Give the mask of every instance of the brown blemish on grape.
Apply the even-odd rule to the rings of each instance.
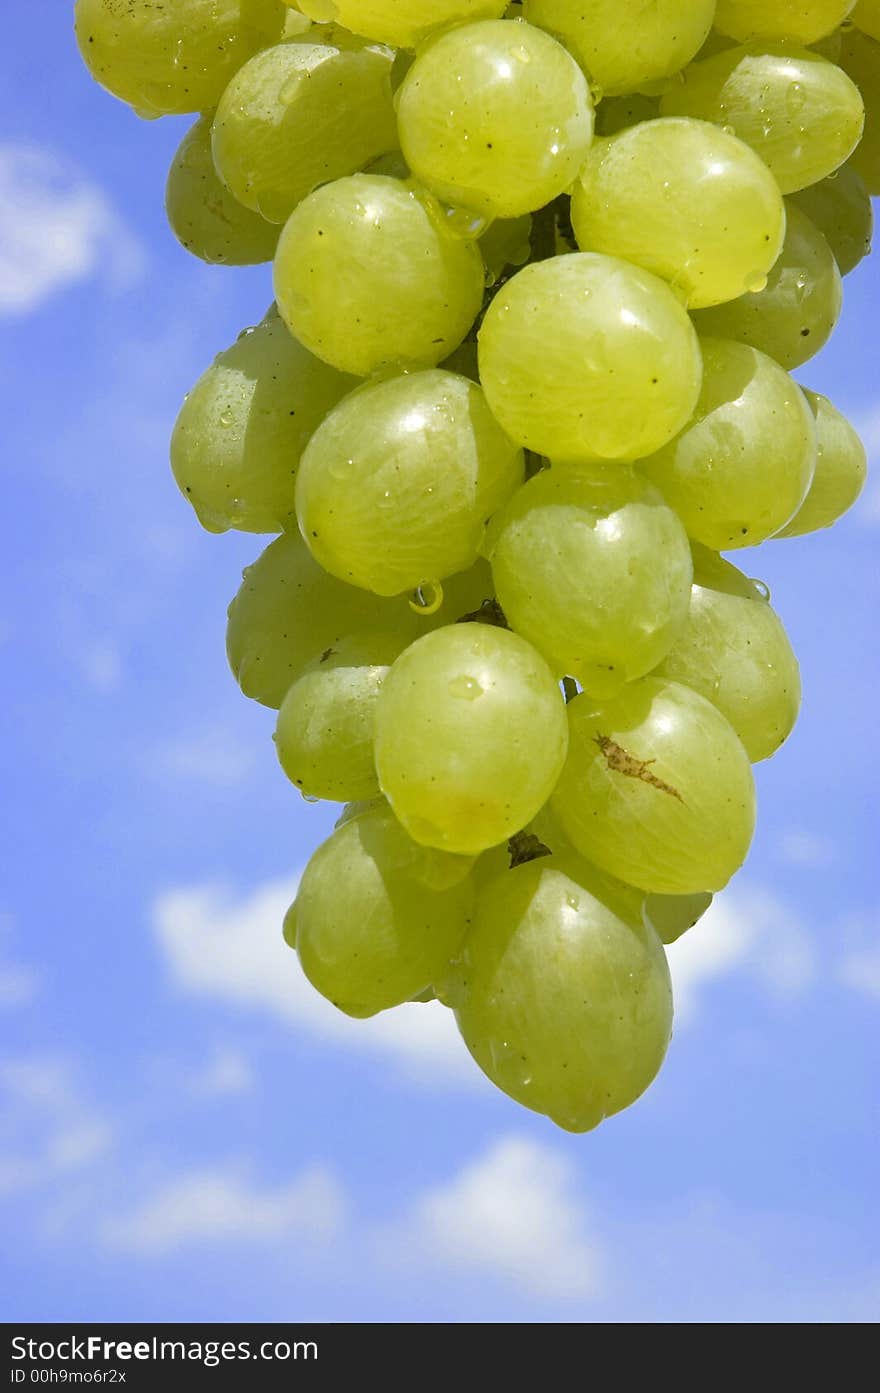
[[[608,768],[614,772],[642,781],[672,796],[683,804],[684,800],[676,789],[653,773],[649,767],[657,761],[653,760],[643,761],[629,754],[625,749],[605,735],[596,734],[595,741],[605,758]]]

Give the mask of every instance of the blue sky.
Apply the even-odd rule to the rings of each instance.
[[[3,879],[0,918],[0,1291],[5,1319],[259,1319],[692,1322],[875,1320],[880,1304],[876,1201],[880,937],[876,886],[879,484],[834,532],[740,554],[745,569],[767,581],[801,658],[806,697],[800,727],[776,760],[759,767],[760,825],[750,862],[706,920],[671,955],[679,1006],[675,1038],[662,1076],[640,1104],[591,1135],[570,1138],[493,1091],[469,1062],[442,1007],[412,1007],[368,1023],[348,1022],[306,988],[278,930],[299,869],[332,823],[333,810],[303,804],[275,767],[271,714],[241,698],[224,663],[225,607],[261,539],[203,534],[171,482],[166,442],[182,396],[217,351],[263,314],[271,298],[269,270],[208,269],[180,250],[163,223],[164,173],[188,120],[144,124],[93,85],[80,67],[63,5],[35,0],[7,17],[0,128],[0,384],[6,507],[0,625],[5,693]],[[832,345],[797,376],[851,414],[880,455],[880,394],[875,371],[880,269],[868,263],[847,279],[845,315]]]

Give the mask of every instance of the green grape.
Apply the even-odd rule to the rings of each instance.
[[[285,914],[282,927],[282,937],[287,946],[295,950],[297,933],[296,926],[296,903],[294,902]]]
[[[285,12],[275,0],[121,0],[75,0],[75,35],[85,64],[97,82],[146,117],[205,111],[215,107],[231,77],[252,54],[281,37]]]
[[[211,152],[211,119],[209,115],[200,118],[184,137],[171,165],[166,186],[166,210],[170,226],[178,241],[192,254],[209,263],[236,265],[258,264],[272,259],[280,230],[252,211],[243,207],[229,192],[217,176]]]
[[[523,454],[505,435],[489,411],[480,388],[467,378],[436,369],[368,383],[344,400],[316,430],[304,454],[296,486],[297,513],[301,531],[318,562],[333,575],[381,595],[391,596],[464,570],[477,559],[488,519],[523,481]]]
[[[428,631],[474,613],[494,594],[490,568],[483,559],[467,571],[444,582],[437,605],[418,612],[404,598],[386,599],[336,580],[317,564],[298,532],[288,533],[274,541],[244,573],[242,585],[229,608],[227,650],[231,669],[244,694],[269,707],[279,708],[289,687],[313,660],[358,631],[376,629],[400,634],[402,640],[411,641]]]
[[[805,45],[813,43],[832,33],[844,20],[853,8],[855,0],[718,0],[715,25],[720,32],[742,42],[752,40],[788,40]]]
[[[384,176],[354,175],[317,189],[296,208],[282,233],[275,262],[275,291],[280,312],[294,334],[315,354],[340,369],[363,377],[384,366],[429,367],[444,359],[463,340],[481,306],[486,280],[481,256],[472,242],[458,238],[444,222],[442,210],[431,196],[412,185]]]
[[[312,662],[288,690],[280,709],[275,735],[276,751],[285,773],[305,796],[340,801],[369,799],[380,795],[373,754],[373,728],[377,695],[391,665],[406,645],[407,637],[398,632],[364,631],[341,641]]]
[[[649,893],[678,895],[720,890],[745,861],[755,826],[754,782],[747,753],[729,722],[708,699],[684,685],[651,676],[629,684],[610,702],[600,704],[581,694],[568,705],[570,744],[567,762],[552,798],[552,807],[576,849],[606,872]]]
[[[609,137],[636,124],[657,118],[659,114],[659,97],[649,96],[639,93],[633,93],[628,95],[601,100],[596,112],[596,135]]]
[[[701,919],[713,902],[713,895],[708,892],[682,896],[648,895],[644,900],[642,912],[645,925],[654,931],[664,944],[674,943]]]
[[[296,0],[302,11],[317,21],[336,20],[351,31],[399,48],[414,48],[433,33],[448,26],[501,16],[507,5],[507,0]]]
[[[766,590],[715,554],[697,546],[694,559],[694,583],[688,620],[654,675],[689,686],[713,703],[732,724],[752,763],[771,757],[794,729],[802,700],[798,662],[781,621],[769,604]]]
[[[775,361],[752,347],[727,340],[704,338],[701,342],[704,364],[703,389],[692,421],[680,435],[640,466],[683,520],[690,537],[717,551],[754,545],[773,535],[794,515],[805,498],[815,470],[817,445],[814,424],[799,387]]]
[[[461,943],[470,922],[474,895],[470,859],[421,846],[413,842],[385,805],[359,815],[336,830],[314,853],[303,875],[296,898],[296,948],[303,971],[314,987],[347,1015],[362,1018],[410,1000],[442,974]]]
[[[283,223],[298,204],[319,185],[355,172],[369,161],[397,147],[397,139],[390,81],[392,56],[387,49],[362,45],[338,47],[330,43],[283,43],[257,54],[233,77],[220,102],[213,124],[213,154],[219,176],[238,200],[272,222]]]
[[[632,93],[649,83],[672,75],[690,62],[708,36],[715,9],[715,0],[654,0],[649,4],[621,4],[619,0],[525,0],[525,18],[558,36],[605,95]]]
[[[382,687],[377,705],[375,750],[380,786],[403,824],[418,842],[451,851],[474,854],[498,844],[523,827],[540,810],[552,791],[565,758],[567,739],[565,708],[559,688],[545,661],[525,640],[507,630],[478,622],[444,627],[419,639],[396,660]]]
[[[639,123],[610,138],[595,142],[574,190],[570,213],[580,249],[614,254],[670,281],[691,307],[719,304],[763,285],[782,248],[785,230],[785,209],[781,194],[767,166],[747,145],[708,122],[678,118],[662,118]]]
[[[848,274],[871,252],[873,232],[873,211],[870,196],[862,178],[851,165],[846,165],[830,177],[790,197],[790,202],[806,214],[827,240],[842,276]]]
[[[446,202],[473,209],[489,217],[513,218],[548,204],[572,183],[587,153],[593,132],[593,110],[586,78],[568,52],[546,33],[522,22],[498,20],[462,27],[440,36],[419,53],[397,95],[400,144],[414,176]]]
[[[338,829],[355,818],[360,816],[365,812],[372,811],[379,807],[387,807],[387,801],[379,795],[368,799],[358,800],[346,804],[341,813],[334,824],[334,828]]]
[[[506,268],[523,266],[530,258],[532,221],[530,214],[512,219],[496,219],[479,239],[479,246],[486,270],[486,282],[492,284],[496,283]]]
[[[627,887],[616,885],[575,857],[552,857],[532,861],[497,876],[478,890],[473,924],[444,993],[450,995],[462,1037],[479,1066],[502,1091],[571,1132],[585,1132],[635,1101],[655,1078],[666,1052],[672,1028],[672,996],[666,957],[656,933],[641,922],[641,896]]]
[[[815,356],[830,338],[842,310],[843,291],[840,271],[827,241],[820,231],[798,207],[790,203],[787,208],[787,230],[782,252],[763,289],[722,305],[695,311],[694,321],[700,334],[733,340],[750,345],[773,358],[783,367],[792,370]]]
[[[389,602],[334,579],[319,568],[298,532],[278,537],[244,573],[242,584],[228,611],[227,648],[231,668],[244,694],[270,707],[279,708],[288,689],[312,661],[338,645],[341,640],[361,629],[390,629],[405,635],[418,633],[418,620],[404,601]]]
[[[697,117],[723,126],[758,153],[773,173],[783,193],[795,192],[828,176],[851,156],[862,134],[865,108],[857,87],[841,69],[814,52],[777,43],[738,46],[688,67],[680,83],[672,84],[661,100],[661,114]]]
[[[281,0],[287,6],[282,33],[283,41],[310,41],[315,32],[315,27],[309,18],[292,7],[294,0]],[[329,29],[335,27],[327,25],[323,27]]]
[[[207,369],[183,403],[171,440],[171,464],[177,484],[207,530],[220,533],[230,528],[255,532],[278,532],[295,524],[295,484],[300,458],[312,433],[327,413],[357,383],[311,355],[294,339],[280,319],[272,316],[244,334]]]
[[[604,696],[653,669],[668,650],[687,616],[692,576],[692,560],[684,528],[658,492],[629,467],[617,465],[549,469],[536,475],[518,492],[496,520],[490,554],[498,599],[511,626],[543,654],[557,673],[573,676],[591,693]]]
[[[854,427],[824,396],[804,389],[804,395],[815,418],[818,440],[818,459],[811,487],[799,511],[776,535],[781,538],[799,536],[831,526],[857,501],[865,482],[867,470],[867,459],[865,447]]]
[[[575,253],[527,266],[501,288],[487,311],[479,335],[479,373],[491,409],[511,437],[539,454],[562,461],[634,460],[661,447],[688,422],[698,398],[702,371],[699,344],[685,310],[665,282],[640,268],[606,255]]]
[[[859,0],[852,12],[852,19],[857,28],[863,33],[876,40],[880,40],[880,0]]]
[[[865,127],[863,137],[851,160],[852,167],[860,174],[872,196],[880,196],[880,42],[852,27],[842,35],[840,65],[861,91],[866,111]]]

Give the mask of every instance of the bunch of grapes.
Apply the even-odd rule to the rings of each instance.
[[[880,0],[438,0],[76,0],[77,40],[94,77],[145,116],[200,112],[174,159],[167,186],[168,219],[180,242],[202,260],[237,265],[274,261],[274,306],[213,362],[186,399],[171,440],[174,477],[206,529],[280,534],[247,570],[229,611],[228,658],[244,694],[279,712],[275,739],[282,770],[305,797],[347,803],[333,834],[313,855],[283,929],[315,989],[353,1017],[435,997],[452,1009],[474,1060],[506,1094],[576,1132],[633,1103],[657,1074],[671,1036],[672,1000],[664,945],[691,927],[746,859],[755,820],[752,763],[769,758],[792,731],[801,698],[797,661],[766,589],[719,555],[829,526],[857,499],[866,459],[856,432],[826,398],[801,388],[790,375],[825,344],[841,312],[841,280],[870,250],[872,194],[880,193]]]

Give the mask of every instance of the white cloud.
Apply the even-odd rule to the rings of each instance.
[[[122,684],[123,674],[121,655],[113,644],[100,640],[85,644],[77,653],[76,657],[82,676],[89,686],[101,694],[109,695],[119,690]]]
[[[854,950],[843,957],[838,969],[838,977],[844,984],[857,991],[880,1000],[880,942],[861,950]]]
[[[0,1011],[14,1009],[30,1005],[39,992],[41,984],[39,974],[32,968],[8,956],[7,945],[13,933],[13,922],[10,916],[0,913]]]
[[[144,1256],[159,1256],[200,1244],[224,1243],[266,1245],[292,1238],[320,1243],[334,1239],[343,1228],[347,1198],[335,1177],[320,1165],[303,1171],[289,1183],[275,1189],[261,1188],[230,1166],[191,1172],[178,1177],[129,1213],[106,1220],[100,1230],[104,1243],[113,1249]]]
[[[267,883],[240,901],[218,885],[199,885],[169,891],[159,896],[153,907],[153,925],[172,978],[181,989],[239,1006],[264,1010],[308,1033],[358,1052],[373,1051],[394,1057],[406,1073],[420,1081],[479,1087],[482,1077],[461,1042],[451,1013],[437,1003],[404,1005],[364,1021],[355,1021],[337,1010],[311,987],[281,936],[282,917],[295,896],[297,878]]]
[[[596,1295],[600,1284],[601,1258],[598,1242],[589,1234],[584,1207],[575,1189],[575,1172],[567,1159],[552,1149],[527,1139],[512,1136],[499,1139],[485,1154],[464,1167],[454,1178],[417,1196],[405,1221],[384,1235],[385,1251],[403,1261],[487,1275],[502,1279],[530,1295],[552,1300],[586,1299]]]
[[[193,1093],[203,1097],[216,1097],[250,1091],[254,1085],[254,1074],[249,1061],[241,1051],[226,1047],[219,1047],[203,1066],[193,1071],[190,1081]]]
[[[113,289],[128,286],[143,272],[144,258],[141,246],[103,192],[48,150],[28,143],[0,143],[0,314],[17,315],[29,313],[67,285],[98,276]]]
[[[789,864],[820,869],[826,868],[834,863],[836,856],[836,848],[834,842],[829,838],[818,836],[802,829],[791,829],[780,839],[779,850],[780,859]]]
[[[201,730],[195,730],[162,742],[152,753],[147,767],[154,777],[178,780],[191,780],[219,787],[233,786],[247,778],[254,768],[254,752],[252,747],[243,745],[239,736],[229,727],[218,723]]]
[[[863,441],[868,455],[869,463],[875,464],[880,458],[880,405],[861,416],[854,419],[854,424]],[[880,484],[869,475],[868,483],[856,506],[856,514],[862,522],[873,525],[880,522]]]
[[[674,991],[677,1027],[691,1022],[698,1012],[701,993],[712,981],[735,971],[744,971],[767,987],[775,997],[793,998],[805,990],[815,975],[814,951],[810,939],[795,912],[775,896],[758,888],[736,887],[717,896],[704,917],[667,950]]]
[[[102,1116],[84,1098],[77,1071],[72,1062],[61,1058],[38,1056],[23,1056],[0,1060],[0,1194],[39,1187],[92,1165],[106,1155],[113,1142],[112,1129]]]

